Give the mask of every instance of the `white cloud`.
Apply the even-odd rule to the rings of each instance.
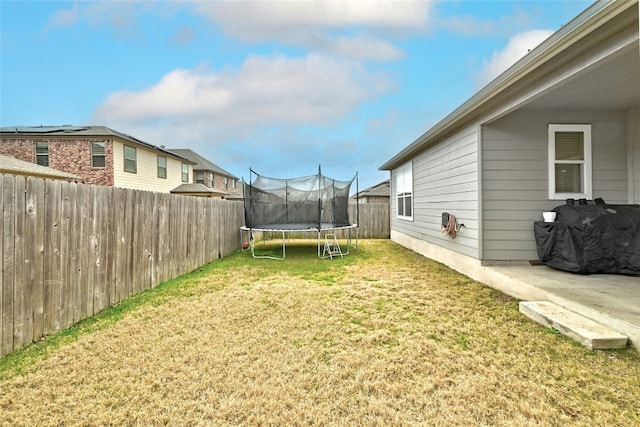
[[[130,91],[121,91],[110,95],[97,109],[95,115],[98,120],[125,120],[133,122],[172,116],[204,115],[219,112],[229,104],[231,96],[230,91],[220,84],[220,77],[215,75],[208,75],[198,71],[182,70],[175,70],[165,75],[158,83],[153,86],[138,92]]]
[[[248,42],[277,42],[314,51],[357,59],[369,59],[385,61],[403,58],[404,54],[389,41],[426,28],[432,4],[429,0],[291,0],[285,1],[267,0],[241,1],[153,2],[126,1],[122,2],[91,2],[73,5],[70,9],[60,11],[51,17],[46,27],[46,31],[59,27],[70,27],[84,21],[91,26],[108,25],[117,37],[142,39],[138,22],[141,14],[153,13],[168,17],[182,9],[191,9],[220,28],[228,36]],[[178,40],[190,39],[192,35],[184,30],[176,36]]]
[[[388,42],[367,37],[349,37],[341,36],[327,42],[324,50],[329,53],[349,58],[366,60],[367,59],[390,60],[397,60],[405,57],[405,53]]]
[[[97,123],[108,123],[129,128],[133,126],[162,126],[168,123],[189,123],[189,127],[201,127],[207,129],[200,134],[209,134],[229,131],[241,133],[245,128],[299,125],[325,125],[342,119],[365,102],[391,90],[393,86],[385,75],[371,73],[352,62],[316,55],[297,58],[252,56],[247,59],[239,69],[214,72],[203,68],[192,70],[173,70],[152,86],[138,91],[122,91],[111,94],[96,110],[93,119]]]
[[[431,5],[430,1],[374,0],[363,1],[357,0],[330,0],[318,1],[306,0],[284,1],[255,1],[197,2],[196,11],[206,16],[209,20],[222,26],[226,33],[247,40],[277,39],[282,40],[288,38],[291,30],[306,27],[313,31],[320,29],[340,28],[363,25],[382,28],[418,29],[423,27]]]
[[[140,38],[139,31],[139,19],[140,15],[153,11],[155,6],[153,2],[127,1],[108,2],[106,1],[92,1],[79,4],[75,4],[69,9],[59,11],[50,17],[46,23],[44,31],[47,32],[60,27],[72,27],[81,23],[85,23],[92,27],[98,27],[104,25],[108,26],[117,38]]]
[[[525,11],[516,3],[514,3],[513,8],[510,14],[488,19],[479,16],[467,14],[463,15],[442,16],[435,14],[431,20],[430,25],[450,31],[454,33],[469,36],[490,36],[511,34],[518,31],[523,28],[531,27],[537,18],[538,12],[529,10]]]
[[[551,35],[554,32],[550,30],[534,30],[515,35],[509,41],[506,47],[500,51],[494,52],[490,60],[485,63],[478,74],[476,80],[479,88],[487,84],[505,71]]]
[[[70,27],[76,24],[81,18],[81,14],[77,4],[74,4],[70,9],[66,10],[62,10],[53,15],[48,21],[47,28],[64,27]]]
[[[251,42],[267,42],[274,41],[327,53],[337,54],[359,59],[394,60],[404,56],[397,48],[373,35],[377,32],[382,32],[388,37],[424,30],[431,7],[431,1],[382,0],[358,1],[354,0],[342,1],[333,0],[315,1],[308,0],[286,1],[259,1],[197,2],[196,11],[221,28],[223,32],[232,37]]]

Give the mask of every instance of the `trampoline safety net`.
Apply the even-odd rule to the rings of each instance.
[[[323,176],[319,170],[317,175],[288,179],[273,178],[262,176],[251,170],[252,174],[256,176],[254,182],[244,183],[244,206],[246,227],[258,229],[289,230],[322,229],[349,226],[348,207],[350,187],[357,176],[348,181],[342,181]]]

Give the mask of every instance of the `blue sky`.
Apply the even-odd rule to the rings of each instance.
[[[285,178],[312,175],[321,164],[324,174],[340,180],[350,179],[358,171],[361,190],[388,178],[388,173],[377,169],[526,53],[593,3],[589,0],[487,1],[457,0],[445,1],[377,0],[273,1],[12,1],[0,0],[0,126],[75,125],[104,125],[158,146],[192,149],[238,177],[249,180],[249,167],[266,176]]]

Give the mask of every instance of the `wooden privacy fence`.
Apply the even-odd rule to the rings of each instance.
[[[358,206],[354,204],[349,204],[349,218],[352,223],[358,223],[358,237],[365,239],[388,239],[390,236],[390,208],[388,203],[365,203]]]
[[[212,260],[223,257],[239,248],[239,228],[244,224],[242,203],[216,199],[207,199],[108,187],[101,187],[57,181],[0,175],[0,204],[2,211],[0,223],[0,257],[2,270],[0,276],[0,357],[54,332],[65,329],[137,293],[170,279],[191,271]]]
[[[193,270],[215,259],[226,256],[240,247],[239,229],[244,223],[243,203],[239,202],[89,185],[0,174],[0,263],[0,357],[51,334],[69,327],[144,290]],[[359,238],[389,238],[389,204],[361,204],[357,216],[355,205],[348,206],[351,222],[359,222]]]

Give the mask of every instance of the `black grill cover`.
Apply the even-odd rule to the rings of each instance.
[[[605,273],[632,275],[640,275],[640,205],[607,205],[599,202],[598,204],[566,205],[558,206],[552,210],[557,214],[556,221],[551,223],[541,222],[534,223],[534,231],[539,259],[544,264],[557,269],[582,274]]]

